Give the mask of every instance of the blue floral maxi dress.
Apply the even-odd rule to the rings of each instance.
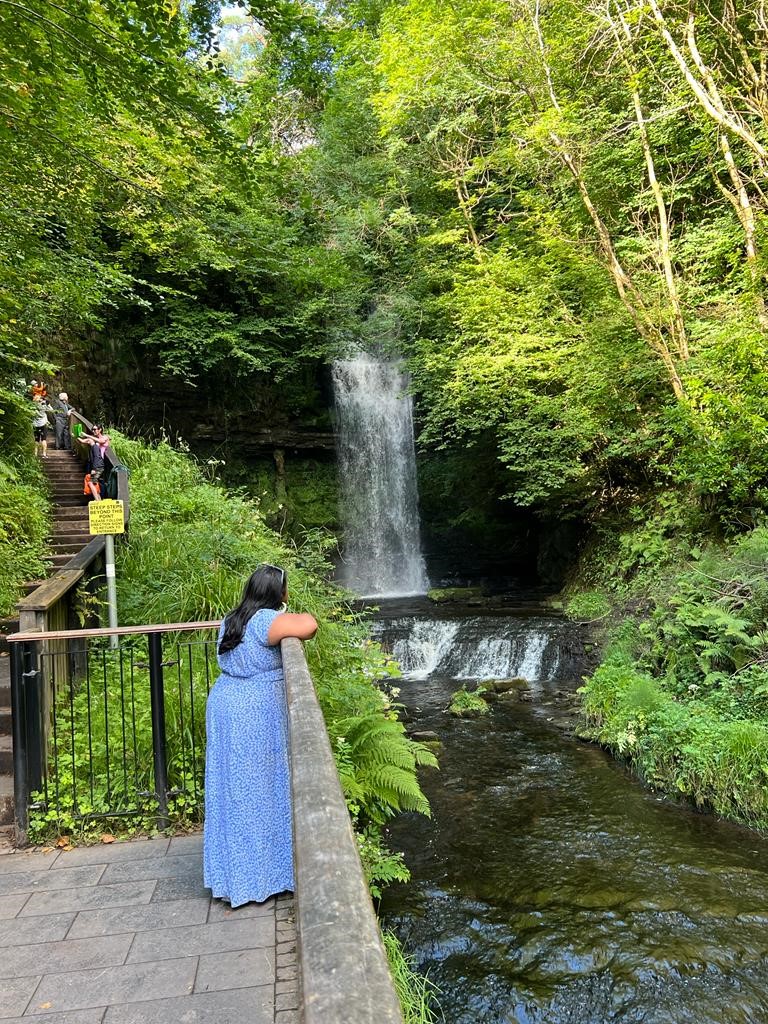
[[[267,645],[267,635],[270,625],[279,612],[262,608],[249,620],[241,643],[233,650],[217,656],[222,673],[209,693],[206,714],[207,739],[205,784],[204,883],[216,897],[228,900],[234,908],[250,901],[262,902],[273,894],[293,889],[292,834],[286,698],[280,648]]]

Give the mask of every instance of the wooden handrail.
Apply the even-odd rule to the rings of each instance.
[[[11,634],[6,637],[7,642],[37,641],[80,638],[84,639],[89,638],[171,632],[179,632],[218,628],[221,624],[221,620],[182,623],[154,624],[135,626],[127,626],[112,628],[101,628],[40,632],[30,631]]]

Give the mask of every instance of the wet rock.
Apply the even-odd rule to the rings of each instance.
[[[501,699],[501,695],[497,693],[493,690],[488,689],[483,691],[479,694],[485,702],[491,703],[495,702]]]
[[[489,689],[491,688],[497,693],[507,693],[511,691],[523,690],[529,688],[529,684],[527,680],[519,678],[502,679],[489,681],[486,685]]]
[[[410,738],[418,742],[428,743],[435,742],[440,742],[438,734],[436,732],[428,730],[416,730],[410,732]]]
[[[429,600],[435,603],[449,603],[460,602],[470,604],[475,604],[482,603],[483,595],[481,589],[477,587],[454,587],[450,588],[434,588],[429,590],[427,596]]]
[[[530,695],[526,697],[526,691],[516,689],[513,689],[493,695],[497,700],[509,703],[515,703],[521,700],[531,699]]]

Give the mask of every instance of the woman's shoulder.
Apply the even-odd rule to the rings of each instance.
[[[276,609],[260,608],[249,620],[247,629],[262,643],[266,643],[267,634],[272,622],[276,616],[280,614],[280,610]]]

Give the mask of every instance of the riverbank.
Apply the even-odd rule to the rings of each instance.
[[[622,760],[651,788],[761,830],[768,827],[768,633],[764,627],[768,613],[768,529],[758,528],[729,543],[691,545],[685,556],[650,579],[648,572],[612,589],[572,591],[570,613],[583,620],[585,610],[593,616],[592,627],[604,649],[601,664],[586,682],[581,695],[587,725],[578,734],[601,744]]]

